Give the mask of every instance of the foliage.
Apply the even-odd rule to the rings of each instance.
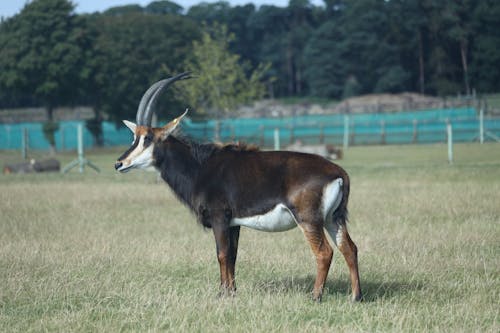
[[[261,81],[263,74],[267,70],[267,66],[258,66],[248,78],[243,67],[239,62],[240,57],[229,51],[229,43],[234,39],[234,35],[228,33],[225,26],[214,25],[209,31],[203,31],[201,40],[193,42],[192,55],[185,61],[185,68],[193,73],[197,78],[184,88],[187,99],[196,112],[220,116],[226,115],[237,106],[260,98],[264,95],[265,89]]]
[[[84,62],[82,44],[85,37],[81,35],[82,27],[82,22],[80,18],[73,14],[73,4],[66,0],[37,0],[26,4],[21,13],[2,23],[0,27],[0,88],[12,92],[15,99],[11,102],[18,102],[22,105],[24,99],[28,96],[25,102],[33,102],[41,104],[47,108],[49,125],[53,120],[52,111],[54,107],[69,104],[77,99],[80,75]],[[49,141],[53,146],[54,138],[54,133],[47,133]],[[47,131],[54,126],[47,126]]]
[[[473,14],[473,21],[472,25],[473,29],[474,42],[471,48],[471,77],[472,85],[476,87],[478,91],[483,91],[496,92],[500,91],[500,54],[498,46],[500,43],[500,32],[498,20],[500,16],[500,6],[497,0],[486,0],[478,3]]]
[[[146,13],[159,14],[166,14],[181,15],[184,8],[176,3],[166,0],[161,0],[159,1],[154,1],[147,5],[144,9]]]
[[[4,22],[0,27],[0,87],[13,91],[17,96],[22,97],[27,94],[31,94],[37,102],[41,103],[49,109],[49,119],[53,106],[64,105],[74,99],[76,94],[75,84],[79,78],[79,70],[82,64],[80,40],[80,20],[72,13],[73,5],[67,0],[39,0],[28,3],[19,14]]]
[[[97,33],[94,43],[94,54],[89,60],[89,68],[93,68],[90,79],[91,85],[89,89],[92,105],[108,115],[112,119],[116,121],[123,119],[134,119],[138,102],[147,87],[155,81],[165,77],[165,67],[168,71],[167,75],[185,70],[182,66],[183,61],[187,56],[191,47],[191,41],[198,38],[198,30],[194,23],[182,17],[175,15],[146,15],[133,13],[117,16],[99,15],[91,18],[90,23]],[[172,102],[173,97],[170,93],[165,100]]]
[[[118,16],[132,14],[139,14],[143,12],[143,8],[139,5],[135,4],[131,4],[131,5],[118,6],[112,7],[108,9],[104,12],[104,15],[114,16]]]
[[[500,90],[500,31],[498,21],[500,2],[492,0],[477,1],[427,0],[384,1],[380,0],[326,0],[324,7],[316,6],[307,0],[291,0],[286,7],[245,5],[231,6],[226,0],[213,3],[201,2],[185,11],[177,3],[166,0],[153,1],[145,6],[129,5],[110,8],[103,13],[75,15],[70,0],[35,0],[28,3],[19,14],[0,22],[0,107],[46,106],[51,117],[54,106],[82,104],[93,106],[96,112],[95,118],[98,122],[107,117],[116,120],[133,117],[138,100],[146,87],[157,79],[186,70],[184,65],[200,37],[203,24],[225,26],[231,39],[224,47],[238,57],[231,61],[243,69],[246,78],[251,78],[254,72],[265,78],[268,96],[280,98],[307,96],[326,98],[340,98],[364,93],[414,91],[438,95],[477,92],[481,94]],[[181,106],[171,90],[160,105],[174,106],[176,115]],[[258,66],[263,63],[270,64],[265,68]],[[241,73],[232,75],[243,77]]]

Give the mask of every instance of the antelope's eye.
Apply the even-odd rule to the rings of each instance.
[[[144,138],[144,143],[147,144],[151,143],[153,138],[153,137],[152,133],[148,133]]]

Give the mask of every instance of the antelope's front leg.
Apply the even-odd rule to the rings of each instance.
[[[221,225],[214,225],[212,226],[215,238],[217,256],[220,268],[220,280],[221,294],[228,294],[232,295],[236,292],[235,279],[235,266],[239,234],[239,227],[230,228],[229,225],[225,223]]]

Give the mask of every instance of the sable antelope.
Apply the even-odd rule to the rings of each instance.
[[[126,172],[134,168],[143,169],[154,165],[179,199],[190,208],[204,227],[212,229],[215,237],[217,256],[220,268],[221,292],[226,293],[235,293],[235,272],[240,226],[268,232],[286,231],[298,226],[304,234],[316,258],[317,264],[317,274],[313,291],[313,299],[320,301],[332,258],[333,252],[325,234],[325,229],[346,260],[350,273],[353,301],[362,300],[358,271],[357,248],[347,232],[347,207],[349,192],[349,177],[341,167],[317,155],[283,151],[260,151],[256,148],[238,144],[221,145],[215,144],[201,144],[179,136],[174,132],[187,112],[160,128],[151,128],[151,118],[157,98],[164,89],[177,80],[188,78],[190,73],[184,73],[155,83],[144,94],[139,105],[136,118],[137,124],[127,121],[123,121],[134,134],[133,145],[116,161],[115,170]]]

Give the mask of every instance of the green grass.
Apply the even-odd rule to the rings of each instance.
[[[348,271],[343,259],[336,250],[322,304],[313,303],[310,296],[315,273],[314,257],[298,228],[284,233],[266,233],[242,229],[237,267],[237,297],[218,298],[218,268],[211,230],[204,230],[153,173],[133,172],[125,175],[114,173],[113,164],[121,150],[92,151],[88,157],[103,169],[99,175],[88,169],[84,174],[0,175],[0,332],[54,331],[59,332],[175,331],[200,332],[322,332],[326,331],[365,332],[498,332],[500,328],[499,308],[500,290],[500,144],[456,144],[454,165],[447,165],[446,145],[364,147],[351,147],[340,162],[351,175],[350,232],[359,249],[361,281],[366,301],[360,304],[350,303]],[[18,152],[0,152],[2,163],[17,160]],[[73,158],[72,153],[59,156],[64,165]]]

